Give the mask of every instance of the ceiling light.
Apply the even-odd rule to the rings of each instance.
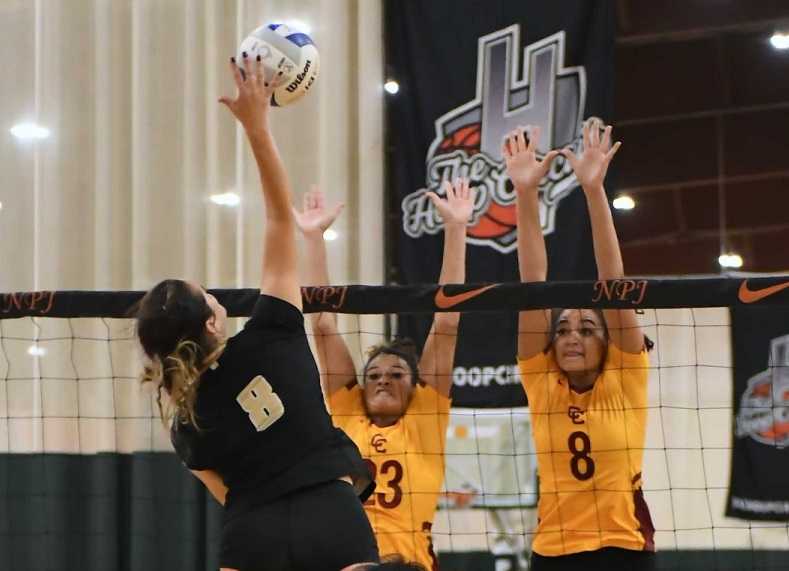
[[[621,195],[614,199],[613,204],[613,208],[620,210],[632,210],[635,206],[635,201],[630,196],[626,195]]]
[[[10,130],[11,134],[20,139],[25,140],[42,139],[47,138],[50,134],[50,130],[34,123],[21,123],[13,126]]]
[[[782,50],[789,49],[789,33],[775,32],[770,39],[771,44],[774,48]]]
[[[741,268],[743,264],[743,260],[741,256],[735,253],[727,253],[719,255],[718,261],[719,265],[724,268]]]
[[[400,88],[399,84],[397,81],[390,79],[385,82],[384,87],[386,92],[393,95],[398,93]]]
[[[329,241],[333,241],[337,239],[339,235],[338,234],[338,233],[334,230],[330,228],[323,233],[323,236],[324,240]]]
[[[209,199],[215,204],[223,206],[237,206],[240,202],[240,196],[233,192],[227,192],[225,193],[210,195]]]
[[[46,353],[46,349],[42,347],[35,344],[33,344],[28,348],[27,353],[32,356],[44,356]]]

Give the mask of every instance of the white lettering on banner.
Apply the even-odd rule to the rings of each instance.
[[[789,514],[789,502],[783,501],[767,501],[752,499],[737,497],[732,497],[732,507],[756,513],[766,514],[769,513],[786,515]]]
[[[572,147],[577,153],[582,140],[582,127],[586,96],[586,69],[581,66],[565,66],[565,32],[561,31],[521,48],[520,25],[516,24],[478,38],[476,93],[474,98],[435,119],[435,135],[426,155],[426,184],[404,197],[401,203],[403,230],[411,238],[437,234],[442,228],[440,217],[429,197],[428,192],[443,193],[443,182],[466,176],[476,191],[472,219],[467,228],[467,243],[489,247],[504,254],[515,251],[517,244],[515,221],[515,194],[506,176],[502,145],[505,135],[517,127],[532,125],[541,129],[542,136],[536,151],[538,157],[544,157],[551,149]],[[552,234],[556,228],[556,215],[560,202],[579,186],[573,170],[565,157],[558,157],[539,185],[539,216],[543,234]]]
[[[486,366],[455,367],[453,373],[453,383],[455,386],[488,387],[492,385],[501,386],[520,385],[520,376],[517,365],[512,365]]]

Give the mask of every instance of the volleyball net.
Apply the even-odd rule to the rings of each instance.
[[[0,294],[0,568],[29,570],[70,568],[93,569],[215,569],[221,520],[218,508],[176,459],[151,392],[140,386],[141,353],[127,312],[143,292],[30,292]],[[789,509],[781,503],[768,521],[728,518],[733,441],[755,431],[762,435],[762,444],[784,453],[782,435],[789,432],[789,383],[781,383],[789,367],[776,350],[762,376],[769,388],[756,387],[754,400],[735,402],[731,309],[755,308],[777,313],[789,311],[789,291],[781,288],[787,278],[726,279],[718,278],[445,286],[333,286],[302,288],[305,312],[340,312],[340,331],[359,366],[368,347],[386,340],[385,314],[436,313],[436,294],[476,293],[449,309],[463,312],[590,307],[638,310],[641,327],[655,345],[650,355],[647,437],[644,449],[643,490],[654,521],[660,569],[789,569]],[[452,408],[447,432],[444,482],[432,534],[441,562],[451,569],[525,569],[537,522],[538,474],[529,407],[507,406],[493,409]],[[231,333],[240,329],[258,297],[258,290],[212,290],[232,318]],[[515,367],[504,367],[497,375],[517,375]]]

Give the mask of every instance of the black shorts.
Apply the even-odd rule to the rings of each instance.
[[[237,515],[223,524],[220,557],[221,566],[244,571],[285,571],[336,571],[354,563],[379,561],[377,545],[371,526],[362,506],[351,485],[343,481],[337,480],[301,490]]]
[[[597,550],[559,556],[543,556],[532,552],[530,571],[610,571],[655,571],[655,552],[645,551],[639,551],[613,547],[607,547]]]

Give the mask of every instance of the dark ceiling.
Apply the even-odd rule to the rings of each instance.
[[[770,45],[769,38],[777,30],[789,31],[789,0],[617,0],[618,18],[615,134],[624,143],[615,160],[618,167],[616,190],[631,195],[638,203],[633,211],[614,211],[627,273],[633,275],[711,274],[721,272],[717,260],[722,248],[738,252],[745,261],[741,271],[766,272],[789,271],[789,50],[778,51]]]

